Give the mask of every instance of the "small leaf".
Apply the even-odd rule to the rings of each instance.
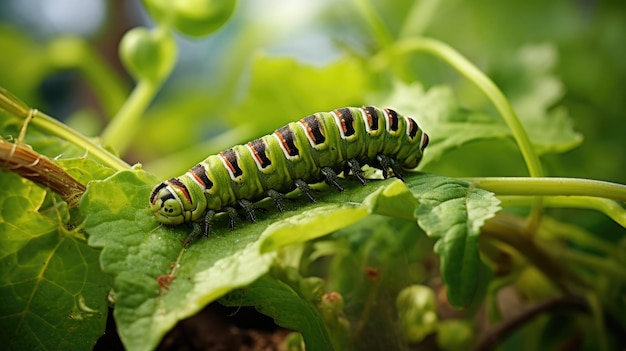
[[[373,193],[365,199],[364,204],[367,208],[371,209],[371,212],[382,215],[387,215],[399,218],[414,219],[414,211],[418,204],[414,196],[409,191],[405,184],[401,180],[397,179],[384,188],[380,188],[377,192]]]
[[[460,180],[432,175],[424,175],[420,177],[412,177],[407,180],[407,185],[416,195],[419,205],[415,213],[419,224],[428,235],[438,239],[434,251],[440,255],[442,279],[447,286],[449,302],[456,306],[463,306],[469,303],[477,290],[477,284],[480,261],[478,247],[478,237],[480,229],[486,220],[492,217],[500,210],[499,201],[493,194],[484,190],[471,187],[469,183]]]

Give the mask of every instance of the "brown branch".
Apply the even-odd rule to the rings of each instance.
[[[569,310],[583,312],[588,312],[589,308],[587,304],[583,299],[571,296],[565,296],[541,302],[529,308],[518,315],[507,320],[490,329],[478,340],[473,349],[475,351],[480,351],[493,350],[503,341],[515,331],[539,315],[546,312],[551,312],[559,310]]]
[[[553,283],[566,294],[574,295],[578,288],[588,286],[585,282],[567,267],[563,261],[551,256],[534,243],[531,236],[526,235],[526,224],[525,220],[508,214],[499,214],[484,223],[481,234],[481,238],[486,238],[499,241],[513,248],[522,255],[532,264],[546,276],[550,278]]]
[[[67,202],[70,207],[76,207],[80,199],[86,188],[61,168],[48,158],[34,151],[28,145],[11,143],[5,140],[0,138],[0,167],[15,173],[24,178],[28,179],[45,188],[49,189],[58,194]]]

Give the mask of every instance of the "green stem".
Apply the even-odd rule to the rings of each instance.
[[[596,180],[572,178],[551,178],[501,177],[492,177],[490,178],[465,178],[465,180],[473,184],[477,187],[496,193],[496,195],[515,195],[538,196],[556,195],[577,196],[588,196],[606,198],[621,201],[626,201],[626,187],[625,185]]]
[[[122,154],[130,144],[131,139],[137,131],[137,127],[140,118],[158,91],[161,84],[143,79],[137,84],[124,104],[115,117],[107,127],[102,135],[103,144],[112,146]]]
[[[98,145],[88,138],[53,118],[37,110],[32,109],[5,89],[0,86],[0,109],[17,118],[25,120],[32,114],[32,119],[28,122],[61,139],[66,140],[83,149],[93,158],[117,171],[124,170],[130,168],[128,164],[105,149]]]
[[[481,232],[481,237],[485,237],[503,242],[520,253],[548,277],[564,292],[571,294],[580,287],[585,287],[585,283],[576,275],[571,271],[567,265],[556,257],[550,255],[540,247],[536,243],[533,239],[525,235],[526,225],[522,219],[506,214],[497,214],[495,217],[485,222]]]
[[[51,134],[60,138],[66,140],[75,145],[86,150],[87,153],[93,158],[117,171],[125,170],[131,168],[128,164],[105,149],[93,142],[88,138],[72,129],[66,125],[39,111],[36,111],[31,123],[37,126]]]
[[[603,213],[624,228],[626,228],[626,210],[613,200],[601,198],[585,196],[547,196],[543,198],[543,206],[551,208],[574,208],[594,210]],[[513,207],[525,207],[532,204],[532,198],[525,196],[497,196],[502,202],[502,206]]]
[[[29,115],[31,109],[23,102],[3,87],[0,87],[0,110],[5,110],[8,114],[25,120]]]

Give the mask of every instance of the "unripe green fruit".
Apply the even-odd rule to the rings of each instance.
[[[223,26],[231,16],[234,11],[236,0],[143,0],[145,6],[157,22],[163,22],[173,27],[178,31],[188,36],[199,37],[207,35],[214,32]]]
[[[152,82],[159,82],[169,75],[176,61],[177,51],[175,40],[169,31],[156,29],[151,31],[142,27],[137,27],[126,33],[120,44],[120,58],[128,71],[136,80],[148,80]]]

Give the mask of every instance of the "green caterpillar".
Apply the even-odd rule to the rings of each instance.
[[[308,183],[316,183],[324,180],[342,192],[343,188],[337,181],[337,173],[351,174],[364,185],[365,181],[360,165],[366,164],[381,169],[384,177],[388,177],[388,170],[402,180],[401,169],[411,169],[417,166],[429,141],[428,135],[421,130],[414,119],[399,115],[393,110],[367,106],[342,108],[329,112],[316,113],[278,129],[274,133],[210,156],[192,168],[182,176],[164,181],[154,188],[149,199],[151,209],[159,222],[170,225],[194,222],[200,224],[205,235],[209,235],[209,224],[216,212],[228,212],[232,229],[236,212],[233,206],[238,205],[244,209],[251,222],[255,221],[253,202],[269,196],[273,199],[279,211],[283,211],[282,194],[298,188],[314,203]]]

